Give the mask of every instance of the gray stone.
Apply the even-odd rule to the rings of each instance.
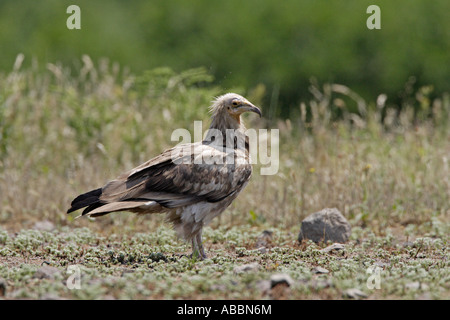
[[[342,214],[335,208],[327,208],[311,214],[302,221],[301,229],[298,238],[299,241],[305,240],[309,239],[317,243],[330,241],[334,242],[345,243],[349,239],[351,232],[351,226]]]
[[[259,253],[263,254],[267,252],[267,248],[265,247],[260,247],[254,250],[251,251],[254,251],[255,253]]]
[[[280,284],[285,284],[289,286],[291,286],[294,282],[291,277],[287,274],[283,273],[278,273],[280,274],[274,274],[270,277],[271,287],[272,288]]]
[[[330,271],[322,267],[318,266],[314,268],[313,267],[312,272],[315,274],[328,274],[329,272]]]
[[[33,278],[42,279],[53,279],[61,273],[57,268],[49,266],[43,266],[34,273]]]
[[[331,280],[329,279],[312,279],[308,284],[311,288],[315,290],[319,290],[331,287],[333,287],[333,284]]]
[[[236,266],[233,270],[234,273],[237,274],[248,272],[257,271],[259,268],[260,267],[258,263],[254,262],[255,263],[246,264],[238,266]]]
[[[424,283],[420,283],[419,281],[414,281],[416,282],[412,282],[405,284],[405,288],[411,290],[423,290],[425,291],[429,289],[428,285]]]
[[[366,294],[360,290],[356,288],[350,288],[352,289],[348,289],[343,292],[344,297],[350,298],[353,299],[367,298],[367,294]]]
[[[329,253],[333,251],[337,251],[344,250],[346,246],[340,243],[335,243],[331,245],[326,247],[326,248],[320,250],[320,251],[325,253]]]
[[[263,247],[267,248],[271,243],[273,232],[269,230],[264,230],[258,238],[254,247],[258,249]]]

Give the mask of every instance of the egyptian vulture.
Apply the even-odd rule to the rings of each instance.
[[[225,210],[239,194],[247,184],[252,172],[249,150],[249,141],[245,133],[245,128],[241,120],[241,113],[252,112],[262,115],[260,109],[238,94],[228,93],[215,99],[210,108],[212,114],[210,127],[203,141],[195,143],[177,145],[152,159],[129,171],[122,174],[102,187],[80,195],[72,201],[68,213],[84,208],[82,215],[96,217],[119,211],[128,211],[140,214],[155,213],[166,213],[166,219],[171,222],[178,235],[187,241],[191,241],[193,249],[192,256],[204,260],[206,256],[202,243],[202,228]]]

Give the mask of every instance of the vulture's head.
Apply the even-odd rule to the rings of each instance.
[[[260,109],[254,105],[245,98],[237,94],[233,93],[228,93],[218,97],[214,100],[212,105],[211,110],[213,120],[212,124],[216,125],[221,124],[229,128],[237,128],[240,124],[240,115],[246,112],[252,112],[256,113],[261,117],[262,114]]]

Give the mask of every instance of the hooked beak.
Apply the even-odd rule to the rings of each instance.
[[[260,109],[259,108],[255,106],[250,103],[247,103],[243,105],[239,108],[242,110],[242,114],[244,112],[253,112],[259,115],[261,119],[262,115],[262,113]]]

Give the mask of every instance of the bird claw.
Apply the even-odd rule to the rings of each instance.
[[[198,251],[194,251],[188,256],[192,259],[197,261],[198,260],[202,261],[208,258],[207,257],[207,256],[204,252],[202,255],[202,253]]]
[[[202,256],[200,254],[192,252],[191,254],[176,254],[175,256],[179,257],[177,258],[181,258],[185,257],[191,260],[199,261],[203,261],[203,260],[207,259],[207,257],[206,255]]]

